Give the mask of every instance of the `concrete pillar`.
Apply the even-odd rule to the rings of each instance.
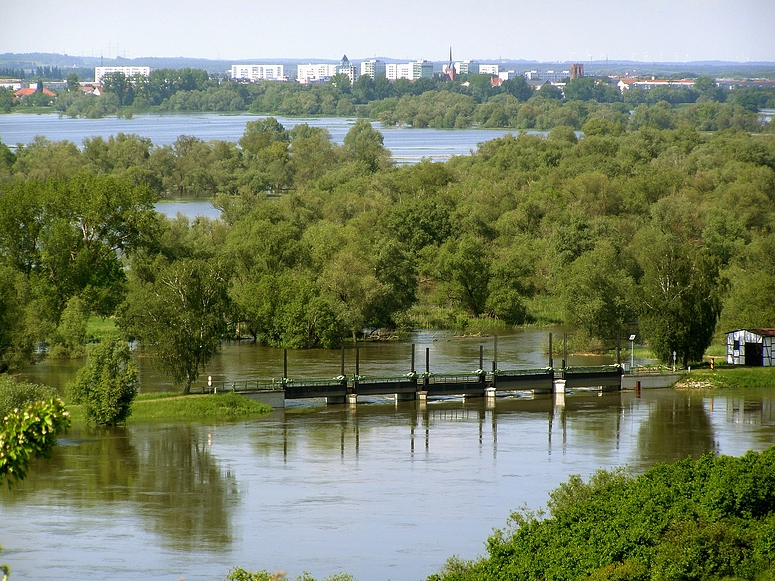
[[[426,391],[421,390],[416,392],[416,399],[423,402],[427,401],[427,396],[428,392]]]
[[[557,407],[564,407],[565,405],[565,393],[564,391],[562,392],[555,392],[554,397],[554,405]]]
[[[353,406],[357,404],[357,394],[353,393],[346,396],[348,405],[353,405]]]
[[[489,402],[490,399],[491,400],[495,401],[496,393],[496,388],[494,387],[489,387],[485,389],[485,396]]]
[[[554,393],[560,393],[565,394],[566,388],[566,380],[562,379],[558,379],[554,380],[554,390],[553,388]]]

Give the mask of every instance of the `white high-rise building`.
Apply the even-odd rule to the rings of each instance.
[[[361,62],[360,67],[360,76],[368,76],[374,79],[379,76],[386,77],[386,63],[376,59],[372,59],[368,61]]]
[[[386,63],[386,76],[388,80],[394,81],[402,78],[411,80],[413,72],[412,69],[412,63]]]
[[[151,68],[146,66],[101,66],[99,67],[95,67],[95,83],[100,83],[102,77],[108,74],[119,73],[123,73],[127,78],[139,75],[147,77],[150,75]]]
[[[478,64],[478,70],[479,74],[488,75],[493,75],[498,76],[500,72],[499,64]]]
[[[463,61],[459,61],[454,64],[457,74],[461,75],[470,74],[480,74],[480,66],[478,62],[469,60],[465,60]]]
[[[284,80],[284,66],[275,64],[234,64],[231,68],[230,78],[233,80],[245,80],[249,81],[268,80]]]
[[[423,77],[433,77],[433,63],[425,60],[419,60],[408,63],[390,63],[386,64],[386,76],[388,80],[407,79],[412,80],[416,80]]]
[[[337,74],[342,74],[347,75],[349,79],[351,84],[354,84],[357,79],[359,75],[358,68],[353,64],[351,64],[347,56],[344,54],[337,69]]]
[[[325,81],[337,74],[338,64],[329,63],[309,64],[298,65],[297,70],[297,80],[302,83]]]

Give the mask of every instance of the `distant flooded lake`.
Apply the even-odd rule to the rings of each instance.
[[[106,138],[119,133],[136,134],[150,139],[156,145],[170,145],[181,135],[191,135],[207,141],[214,139],[236,142],[242,137],[247,122],[266,117],[253,115],[203,113],[189,114],[138,115],[130,119],[107,117],[100,119],[73,119],[55,114],[34,115],[30,114],[0,114],[0,140],[7,145],[28,144],[39,134],[53,141],[69,140],[80,146],[84,139],[99,136]],[[479,144],[517,131],[509,130],[471,129],[385,128],[374,122],[374,127],[383,134],[385,147],[391,151],[394,160],[398,163],[415,163],[426,157],[434,161],[444,161],[455,155],[467,155],[476,150]],[[286,130],[303,123],[328,129],[334,143],[341,144],[346,134],[355,122],[356,118],[298,118],[276,117]]]

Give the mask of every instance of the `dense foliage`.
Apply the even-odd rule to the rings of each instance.
[[[331,347],[371,329],[418,325],[460,326],[481,317],[507,324],[566,322],[577,328],[574,348],[612,349],[633,332],[646,339],[659,358],[687,363],[699,359],[719,329],[775,326],[769,291],[773,284],[775,233],[775,139],[734,130],[704,134],[685,124],[665,130],[648,123],[628,132],[603,115],[581,140],[568,125],[556,127],[546,136],[519,134],[482,144],[476,154],[443,162],[394,167],[379,132],[364,121],[356,122],[339,147],[324,130],[302,124],[289,131],[272,118],[249,121],[239,144],[180,136],[172,146],[157,146],[136,135],[86,139],[81,150],[71,143],[38,140],[14,153],[0,144],[0,364],[11,368],[31,359],[43,340],[52,354],[75,356],[88,340],[84,324],[88,316],[115,316],[126,334],[137,337],[162,368],[183,387],[190,386],[223,337],[248,336],[271,346]],[[159,196],[180,195],[213,196],[223,219],[162,219],[152,208]]]
[[[70,424],[69,415],[60,399],[54,398],[48,401],[37,401],[29,404],[20,409],[16,408],[4,416],[0,425],[0,485],[5,481],[9,487],[23,479],[26,475],[31,460],[37,458],[49,458],[52,450],[56,443],[58,434],[66,431]]]
[[[21,381],[16,381],[6,374],[0,374],[0,418],[4,417],[15,409],[24,409],[28,404],[40,401],[48,401],[57,396],[57,392],[54,388],[42,385]]]
[[[131,413],[131,406],[138,390],[138,368],[131,358],[129,347],[126,342],[115,339],[107,339],[92,348],[85,365],[79,370],[75,379],[68,387],[71,398],[74,403],[83,405],[87,421],[100,425],[114,425],[124,422]]]
[[[502,579],[567,581],[582,579],[659,580],[772,579],[775,572],[775,447],[761,453],[750,452],[739,458],[708,454],[697,460],[686,460],[670,465],[658,465],[634,479],[618,471],[596,473],[586,484],[576,475],[551,493],[548,516],[519,512],[512,515],[509,528],[498,531],[487,541],[487,556],[474,562],[451,559],[442,572],[428,578],[434,581],[452,581]]]

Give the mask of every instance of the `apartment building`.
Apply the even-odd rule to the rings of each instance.
[[[230,79],[235,80],[250,81],[254,82],[260,80],[284,80],[284,66],[277,64],[233,64],[231,68]]]
[[[99,84],[103,76],[115,73],[123,73],[127,78],[139,75],[147,77],[150,76],[151,68],[146,66],[100,66],[95,68],[95,83]]]

